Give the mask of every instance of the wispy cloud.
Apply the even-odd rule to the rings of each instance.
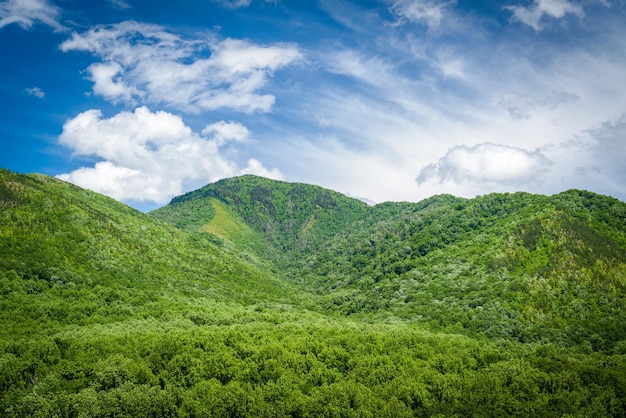
[[[326,53],[323,59],[325,64],[325,69],[332,73],[338,74],[352,78],[362,83],[376,86],[381,88],[393,86],[386,82],[392,80],[398,81],[400,77],[394,74],[395,69],[393,64],[386,62],[385,59],[379,56],[366,55],[358,51],[347,49],[343,50],[337,50]]]
[[[431,29],[437,28],[441,23],[444,18],[445,9],[455,4],[455,0],[449,1],[427,0],[399,0],[394,2],[389,9],[396,19],[393,25],[401,25],[407,22],[421,24],[425,25]]]
[[[504,9],[509,10],[513,13],[513,18],[518,21],[531,27],[536,31],[540,31],[545,28],[542,21],[544,17],[559,19],[569,14],[572,14],[581,17],[585,14],[581,6],[573,4],[567,0],[534,0],[533,5],[526,7],[517,5],[511,6],[505,6]]]
[[[553,170],[558,176],[547,177],[553,189],[575,188],[592,190],[597,192],[620,197],[624,201],[624,184],[626,184],[626,170],[624,170],[624,161],[626,161],[626,114],[610,122],[603,123],[591,129],[582,132],[571,140],[547,150],[553,156],[554,162]]]
[[[38,22],[49,26],[58,31],[66,30],[67,28],[59,22],[59,18],[61,10],[57,7],[44,0],[8,0],[0,3],[0,28],[13,23],[17,24],[24,29],[29,29]]]
[[[98,57],[100,61],[91,65],[87,70],[94,84],[93,92],[113,102],[164,104],[183,111],[194,112],[227,108],[249,113],[257,111],[266,112],[270,110],[275,100],[273,95],[260,92],[274,72],[300,59],[302,55],[295,45],[289,44],[257,45],[248,41],[232,39],[218,40],[210,36],[205,39],[185,39],[158,26],[128,21],[116,25],[95,27],[82,34],[74,33],[70,39],[61,44],[61,51],[87,51]]]
[[[27,94],[38,98],[41,99],[45,98],[45,92],[41,89],[38,87],[31,87],[33,88],[28,88],[25,90]]]
[[[179,116],[163,111],[152,112],[147,107],[140,107],[131,112],[125,111],[106,119],[99,110],[88,110],[67,121],[59,138],[60,143],[72,150],[74,155],[92,157],[100,160],[92,167],[81,167],[69,173],[58,175],[62,179],[124,201],[149,201],[161,204],[189,189],[218,179],[247,173],[256,174],[279,179],[283,177],[278,169],[266,169],[258,160],[250,159],[245,167],[240,167],[237,162],[225,155],[225,147],[230,143],[244,141],[250,134],[245,127],[235,122],[218,122],[207,126],[199,135],[187,126]]]
[[[128,1],[124,0],[109,0],[110,4],[114,7],[121,10],[127,10],[132,8],[131,4]]]
[[[251,3],[252,0],[212,0],[215,2],[225,7],[234,9],[239,8],[248,7]]]
[[[228,141],[245,142],[249,139],[250,132],[246,127],[239,123],[234,121],[227,122],[225,121],[220,121],[206,126],[201,133],[203,137],[212,137],[216,142],[218,146],[224,146]]]
[[[513,93],[506,93],[498,103],[499,106],[507,110],[513,119],[521,120],[522,119],[530,119],[532,110],[537,108],[556,109],[559,105],[570,103],[580,99],[580,97],[575,94],[562,91],[554,91],[549,95],[540,97],[536,97],[532,95],[524,95]]]

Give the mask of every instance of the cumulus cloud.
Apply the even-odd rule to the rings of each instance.
[[[107,195],[122,201],[149,201],[161,204],[189,189],[218,179],[247,173],[280,179],[283,175],[276,169],[267,169],[257,160],[249,160],[246,167],[242,168],[234,161],[224,156],[222,150],[223,145],[230,141],[241,141],[248,137],[247,128],[235,122],[220,122],[207,126],[200,135],[187,126],[179,116],[163,111],[152,112],[147,107],[139,107],[132,112],[124,111],[110,118],[104,118],[100,110],[88,110],[65,123],[59,142],[73,151],[74,155],[93,157],[100,159],[93,167],[82,167],[69,173],[58,175],[62,179]]]
[[[44,0],[8,0],[0,4],[0,28],[13,23],[16,23],[24,29],[30,29],[36,23],[42,23],[52,27],[57,31],[61,31],[66,29],[58,20],[60,13],[60,9]]]
[[[28,88],[25,90],[27,94],[41,99],[45,98],[45,92],[41,89],[38,87],[31,87],[33,88]]]
[[[127,85],[118,77],[123,71],[122,66],[115,62],[108,62],[106,63],[96,63],[89,66],[88,71],[91,75],[91,79],[94,83],[93,92],[115,103],[119,101],[131,102],[134,97],[143,96],[142,92],[132,86]]]
[[[582,17],[584,14],[582,8],[565,0],[534,0],[533,4],[529,7],[519,6],[507,6],[503,9],[510,10],[513,14],[512,18],[531,27],[536,31],[540,31],[544,28],[540,20],[545,16],[557,19],[561,18],[568,14],[573,14]]]
[[[430,164],[423,168],[416,179],[419,184],[431,181],[452,181],[458,184],[468,182],[511,185],[521,185],[539,178],[552,163],[539,151],[530,152],[520,148],[490,143],[484,143],[469,147],[464,145],[453,147],[436,163]]]
[[[502,99],[498,102],[498,106],[507,110],[512,118],[518,120],[529,119],[531,116],[531,111],[538,108],[551,109],[555,109],[561,105],[577,101],[580,97],[574,94],[562,91],[553,91],[550,95],[539,97],[528,95],[523,95],[515,93],[510,93],[503,95]]]
[[[250,134],[249,130],[244,126],[237,122],[230,122],[220,121],[206,126],[201,132],[203,136],[212,136],[214,139],[220,146],[225,144],[230,141],[243,142],[247,141]]]
[[[389,9],[396,19],[394,25],[401,25],[407,22],[417,23],[426,25],[431,29],[437,28],[443,19],[444,15],[444,9],[449,6],[456,3],[453,1],[419,0],[397,0]]]
[[[273,73],[301,58],[301,53],[295,45],[288,44],[259,45],[247,41],[231,39],[217,40],[213,38],[190,40],[169,32],[159,26],[128,21],[108,26],[97,26],[83,33],[73,33],[71,38],[61,44],[61,51],[87,51],[100,59],[86,69],[90,79],[94,83],[93,92],[112,102],[165,104],[181,110],[194,112],[227,108],[250,113],[257,111],[266,112],[270,110],[275,100],[273,95],[259,93]]]

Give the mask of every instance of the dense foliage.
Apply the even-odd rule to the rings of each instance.
[[[275,257],[287,253],[290,258],[305,250],[314,250],[339,231],[344,229],[368,212],[368,206],[363,202],[317,186],[295,183],[279,182],[255,176],[247,175],[235,178],[226,179],[173,199],[169,205],[154,212],[153,215],[179,226],[183,225],[198,229],[210,221],[212,216],[204,217],[202,212],[195,209],[202,205],[216,201],[221,202],[236,212],[245,223],[255,229],[268,244],[275,249]]]
[[[389,203],[372,206],[315,186],[278,182],[251,176],[220,181],[176,199],[147,216],[110,199],[42,175],[20,175],[0,170],[0,415],[101,417],[214,416],[625,416],[626,406],[626,203],[575,189],[552,197],[523,194],[494,194],[470,200],[441,195],[418,203]]]
[[[547,340],[575,344],[590,344],[597,350],[623,350],[626,337],[626,214],[623,203],[606,197],[572,191],[554,197],[534,196],[525,194],[503,195],[494,194],[466,201],[458,200],[423,208],[411,204],[374,208],[368,219],[338,235],[320,251],[305,260],[296,276],[324,294],[325,305],[345,313],[378,312],[390,314],[437,329],[446,329],[503,338],[513,338],[523,342]]]
[[[626,331],[626,205],[616,199],[576,190],[549,197],[522,193],[489,195],[467,200],[447,195],[436,196],[418,203],[387,203],[369,207],[363,203],[315,186],[279,182],[252,176],[245,176],[221,181],[176,199],[153,215],[177,224],[192,225],[191,230],[209,232],[214,224],[226,224],[191,209],[204,205],[229,211],[231,223],[246,226],[246,239],[239,233],[226,234],[240,251],[256,252],[259,258],[273,261],[274,269],[301,288],[320,296],[309,300],[308,308],[354,316],[363,320],[397,318],[435,330],[449,330],[466,334],[515,339],[521,342],[541,341],[562,342],[571,345],[591,344],[594,350],[624,351]]]

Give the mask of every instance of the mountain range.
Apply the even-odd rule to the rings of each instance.
[[[491,194],[467,200],[444,194],[415,203],[391,202],[372,205],[314,185],[282,182],[249,175],[222,180],[173,199],[169,204],[146,215],[107,197],[46,176],[19,174],[0,169],[0,411],[7,416],[624,416],[626,408],[626,202],[585,191],[572,189],[553,196],[518,193]]]

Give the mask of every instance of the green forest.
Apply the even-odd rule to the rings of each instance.
[[[0,417],[527,417],[626,417],[626,202],[579,189],[549,196],[520,193],[491,194],[468,199],[441,194],[417,203],[389,202],[372,206],[318,186],[276,181],[249,175],[222,180],[173,199],[168,205],[146,214],[104,196],[41,174],[23,175],[0,169]]]

